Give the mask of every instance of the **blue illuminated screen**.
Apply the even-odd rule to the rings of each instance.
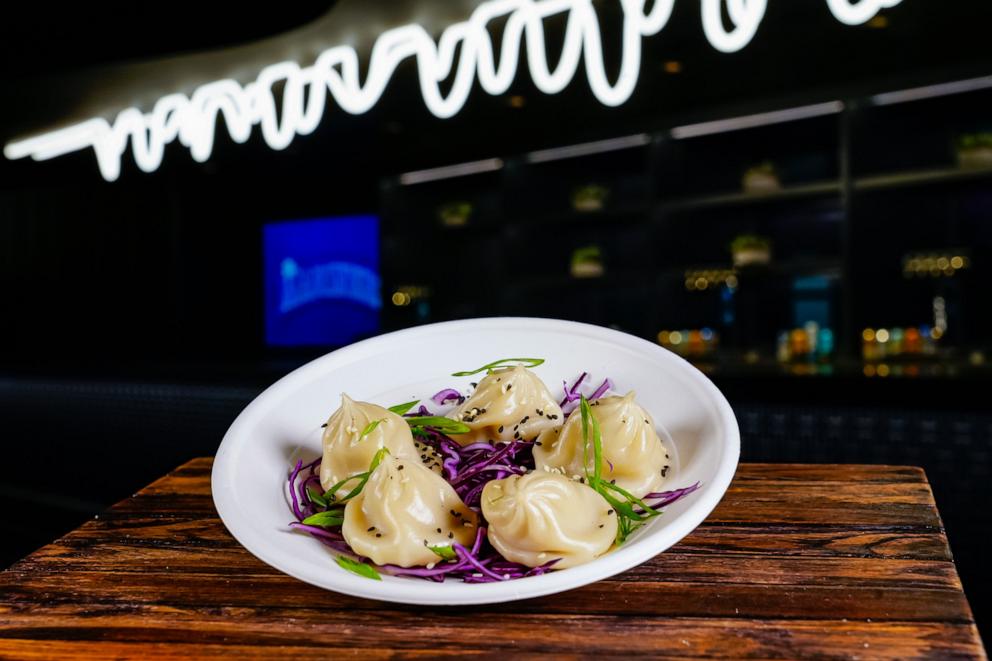
[[[379,260],[378,217],[370,215],[344,216],[270,223],[263,227],[263,257],[266,343],[273,346],[303,346],[342,345],[375,333],[379,327],[379,316],[382,305]]]

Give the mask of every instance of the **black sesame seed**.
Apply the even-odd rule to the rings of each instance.
[[[328,426],[327,423],[325,423],[321,425],[321,428],[326,428]]]
[[[448,538],[451,539],[454,537],[453,532],[449,532],[448,534]]]
[[[529,420],[529,416],[525,416],[520,422],[520,424],[522,424],[526,423],[527,420]]]
[[[610,479],[610,484],[611,484],[615,485],[616,483],[616,479],[612,479],[611,481]]]
[[[498,432],[501,433],[503,432],[504,428],[501,424],[498,428]]]
[[[376,533],[375,537],[380,538],[382,537],[382,534],[380,533]]]
[[[597,527],[601,528],[604,528],[605,524],[601,524]]]
[[[436,529],[439,534],[440,532],[441,534],[442,530],[440,527]]]
[[[375,526],[372,526],[367,529],[367,532],[371,532],[375,530]]]
[[[478,383],[474,382],[470,382],[470,386],[474,388],[475,387],[477,387]]]
[[[537,415],[542,416],[544,415],[543,411],[540,409],[535,409]]]
[[[542,442],[538,441],[535,441],[535,445],[540,446],[542,446]]]
[[[612,515],[614,512],[613,508],[606,511],[608,515]]]
[[[402,470],[404,469],[404,465],[399,465],[397,468],[397,470]]]

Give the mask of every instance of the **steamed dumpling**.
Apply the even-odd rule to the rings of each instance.
[[[371,475],[363,490],[346,504],[342,532],[351,549],[378,564],[392,564],[405,567],[426,565],[440,560],[439,556],[426,546],[440,546],[454,544],[471,545],[477,533],[478,517],[462,501],[451,486],[441,477],[417,461],[387,455]]]
[[[668,463],[667,454],[650,415],[634,401],[634,392],[625,395],[606,397],[592,403],[590,411],[600,425],[602,448],[601,477],[607,481],[615,480],[615,484],[639,497],[659,490],[664,481]],[[580,412],[575,410],[558,433],[553,430],[543,433],[534,448],[534,455],[537,468],[561,469],[568,475],[585,475],[583,450],[584,444]],[[591,470],[593,452],[590,428],[588,459]]]
[[[448,416],[469,426],[472,432],[451,436],[463,445],[478,441],[510,441],[516,439],[531,440],[544,431],[561,425],[564,417],[558,404],[543,382],[531,370],[518,366],[493,371],[481,380],[473,394]]]
[[[617,517],[606,500],[591,488],[555,472],[537,470],[525,475],[490,481],[483,489],[481,501],[482,511],[489,525],[488,538],[493,547],[507,559],[533,568],[558,558],[555,569],[567,568],[588,562],[609,550],[617,534]]]
[[[377,451],[385,446],[393,457],[407,458],[419,457],[414,445],[414,441],[408,424],[402,417],[378,405],[355,401],[343,393],[341,406],[328,420],[322,438],[323,454],[320,470],[320,485],[326,490],[348,477],[367,471]],[[342,486],[336,495],[343,496],[359,484],[356,479]],[[376,420],[380,421],[372,431],[362,436],[363,432],[369,424]]]

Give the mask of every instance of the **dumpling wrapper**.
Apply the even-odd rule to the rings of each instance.
[[[536,470],[525,475],[490,481],[483,489],[481,500],[482,511],[489,525],[487,533],[490,543],[505,559],[535,568],[559,557],[554,569],[573,567],[590,561],[608,551],[614,543],[617,531],[617,517],[606,500],[591,488],[555,472]]]
[[[668,464],[667,451],[656,431],[653,419],[635,400],[635,393],[631,392],[624,396],[610,396],[591,402],[590,411],[600,425],[602,450],[601,477],[607,481],[616,480],[616,484],[638,498],[652,492],[659,491],[666,478],[662,474]],[[567,476],[585,476],[583,448],[584,444],[580,412],[575,410],[558,433],[552,430],[542,434],[534,448],[536,468],[562,469]],[[589,448],[587,454],[590,470],[593,464],[592,431],[590,426]]]
[[[320,469],[320,485],[326,490],[348,477],[368,471],[374,457],[379,449],[385,447],[392,456],[402,458],[419,458],[409,426],[402,417],[378,405],[355,401],[343,393],[341,406],[328,420],[322,436],[323,453]],[[357,486],[358,480],[352,480],[343,485],[335,495],[341,497]],[[362,433],[370,423],[377,420],[381,421],[372,431],[362,437]]]
[[[478,516],[464,504],[451,485],[418,461],[387,455],[371,475],[362,491],[345,505],[342,533],[352,550],[378,564],[391,564],[404,567],[421,566],[441,561],[440,557],[426,546],[442,546],[456,543],[470,547],[477,533]]]
[[[472,430],[468,433],[450,435],[453,439],[463,445],[481,441],[496,441],[509,442],[515,439],[532,440],[544,431],[560,426],[564,419],[561,408],[544,383],[531,371],[521,366],[495,370],[481,380],[472,395],[447,416],[462,422]]]

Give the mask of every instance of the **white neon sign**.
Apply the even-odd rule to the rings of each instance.
[[[476,80],[489,95],[505,94],[517,74],[522,44],[526,43],[527,67],[535,86],[544,94],[557,94],[573,81],[582,61],[593,96],[606,106],[619,106],[629,99],[639,79],[642,39],[662,32],[671,16],[676,0],[655,0],[645,12],[646,0],[619,0],[624,15],[619,73],[612,83],[606,73],[599,22],[591,0],[493,0],[479,4],[468,20],[446,27],[437,43],[421,25],[412,24],[385,31],[374,43],[365,81],[360,80],[358,53],[348,45],[325,50],[310,67],[287,61],[264,67],[254,81],[244,85],[227,78],[201,85],[189,97],[178,92],[161,97],[147,113],[134,106],[122,110],[112,123],[99,117],[29,138],[8,143],[3,152],[8,159],[32,158],[38,161],[93,147],[102,176],[110,182],[119,178],[122,158],[129,142],[138,168],[151,173],[161,165],[165,145],[178,140],[199,163],[208,160],[213,150],[218,115],[222,117],[232,140],[244,144],[257,124],[266,143],[274,150],[285,149],[297,135],[313,133],[323,117],[328,94],[337,106],[349,114],[364,114],[377,104],[401,61],[415,58],[422,97],[429,111],[439,118],[449,118],[461,111]],[[730,54],[750,44],[764,16],[768,0],[700,0],[704,34],[715,49]],[[902,0],[826,0],[831,13],[844,24],[858,25]],[[563,44],[557,65],[551,69],[545,43],[544,20],[567,13]],[[488,26],[500,17],[506,19],[497,59]],[[281,113],[272,86],[282,81]],[[725,4],[732,27],[728,30],[721,15]],[[451,81],[447,95],[441,92],[442,81]]]

